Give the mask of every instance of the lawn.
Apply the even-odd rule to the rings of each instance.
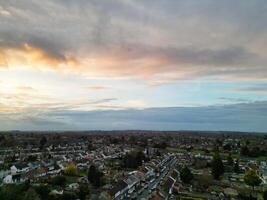
[[[167,149],[166,147],[167,151],[175,153],[183,153],[188,151],[186,149],[171,147],[167,147]]]

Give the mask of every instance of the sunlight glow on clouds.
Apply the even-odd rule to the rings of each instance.
[[[41,2],[34,0],[30,2],[2,2],[1,9],[12,14],[9,18],[2,17],[1,24],[1,36],[0,41],[1,55],[6,61],[1,58],[1,63],[7,63],[9,67],[25,67],[44,70],[49,69],[61,72],[78,73],[91,77],[125,77],[152,79],[156,76],[159,82],[166,82],[170,73],[176,76],[172,79],[189,79],[203,77],[253,79],[264,79],[267,74],[265,64],[267,60],[266,49],[262,44],[267,42],[267,38],[263,36],[266,31],[262,27],[266,26],[265,20],[266,16],[265,7],[261,1],[250,2],[246,1],[235,2],[235,7],[231,5],[232,1],[216,2],[205,0],[199,4],[193,1],[179,1],[175,2],[150,1],[142,2],[113,0],[100,2],[96,1],[77,1],[73,3],[66,1],[51,1]]]
[[[244,103],[266,102],[267,52],[267,3],[263,0],[238,0],[234,1],[228,0],[221,1],[207,0],[196,1],[192,0],[144,0],[79,0],[73,1],[67,0],[47,1],[33,0],[10,1],[0,0],[0,114],[10,119],[18,118],[27,121],[50,122],[54,125],[64,123],[59,119],[54,117],[52,121],[42,117],[46,113],[50,113],[54,110],[67,112],[101,110],[146,109],[150,107],[165,107],[190,106],[197,107],[214,105]]]

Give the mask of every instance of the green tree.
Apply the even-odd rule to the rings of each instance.
[[[223,176],[224,170],[224,166],[220,156],[219,153],[215,153],[213,157],[212,163],[211,164],[212,170],[212,174],[215,179],[219,179],[222,174]]]
[[[148,158],[146,158],[144,153],[141,151],[137,151],[139,152],[131,152],[126,154],[123,158],[123,163],[122,163],[124,168],[130,168],[135,169],[142,165],[143,161],[144,161]]]
[[[80,199],[81,200],[85,200],[87,196],[88,198],[90,194],[90,191],[88,185],[84,184],[80,184],[79,188],[79,192],[78,195]]]
[[[185,167],[184,166],[180,172],[180,177],[183,182],[188,184],[189,183],[193,180],[193,175],[190,169],[186,166]]]
[[[77,199],[77,195],[73,192],[64,192],[60,199],[63,200],[76,200]]]
[[[263,193],[263,199],[266,200],[267,200],[267,188]]]
[[[103,176],[103,173],[99,171],[95,165],[93,164],[92,164],[89,169],[88,172],[88,179],[91,183],[92,185],[96,187],[100,187],[103,182],[102,180]]]
[[[93,151],[95,148],[92,142],[90,141],[89,141],[87,146],[88,150],[89,151]]]
[[[249,156],[250,152],[248,146],[246,145],[244,146],[242,146],[240,152],[241,155],[245,156]]]
[[[231,154],[228,154],[227,159],[227,163],[229,166],[233,166],[234,162],[232,157]]]
[[[47,138],[44,136],[43,135],[40,141],[40,148],[42,149],[47,142]]]
[[[0,188],[0,200],[22,200],[23,198],[23,192],[21,188],[21,186],[17,185],[5,185],[1,187]]]
[[[212,185],[213,178],[211,174],[210,174],[206,171],[204,171],[204,173],[198,177],[198,187],[201,187],[199,188],[205,191]]]
[[[253,169],[248,169],[250,170],[247,170],[244,176],[244,182],[248,185],[252,187],[253,193],[254,191],[255,186],[259,186],[262,181],[257,171]],[[250,193],[250,200],[252,197],[252,193]]]
[[[64,187],[66,183],[66,178],[65,177],[61,175],[56,175],[58,176],[53,177],[52,182],[53,185]]]
[[[223,148],[224,150],[231,151],[232,149],[232,145],[229,143],[228,143],[224,145]]]
[[[142,151],[138,151],[136,154],[136,161],[138,166],[141,166],[143,164],[143,160],[144,162],[146,158],[143,152]]]
[[[27,190],[24,196],[23,200],[40,200],[40,198],[37,192],[32,188],[31,188]]]
[[[239,159],[238,161],[238,158],[235,162],[234,167],[234,172],[236,173],[240,173]]]
[[[48,198],[48,197],[50,190],[48,186],[43,184],[40,185],[36,187],[35,186],[35,191],[39,194],[42,200],[47,200]]]
[[[255,186],[259,186],[260,185],[262,181],[260,177],[260,176],[257,171],[253,169],[248,169],[250,170],[247,170],[244,176],[244,180],[246,184],[252,187],[253,191],[254,191]]]

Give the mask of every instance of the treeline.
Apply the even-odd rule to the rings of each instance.
[[[122,162],[122,168],[126,168],[137,169],[140,165],[141,167],[142,163],[148,161],[148,159],[142,151],[133,152],[135,151],[128,153],[123,157]]]
[[[243,156],[254,157],[267,156],[267,151],[265,149],[261,149],[261,148],[255,146],[255,147],[250,148],[246,145],[244,146],[242,146],[240,152],[241,155]]]
[[[58,195],[51,193],[52,187],[46,184],[41,184],[37,186],[30,186],[30,184],[26,182],[26,183],[18,185],[14,184],[6,185],[0,187],[0,200],[75,200],[77,199],[84,200],[90,196],[90,192],[88,186],[86,185],[80,185],[79,189],[75,192],[69,191],[68,192],[64,191],[63,195]],[[63,185],[65,185],[66,180],[60,176],[54,179],[56,179],[54,185],[56,186]]]

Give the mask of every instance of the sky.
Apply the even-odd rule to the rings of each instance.
[[[56,0],[19,0],[0,0],[0,130],[111,130],[134,129],[157,130],[215,130],[267,132],[267,4],[265,0],[198,0]]]

